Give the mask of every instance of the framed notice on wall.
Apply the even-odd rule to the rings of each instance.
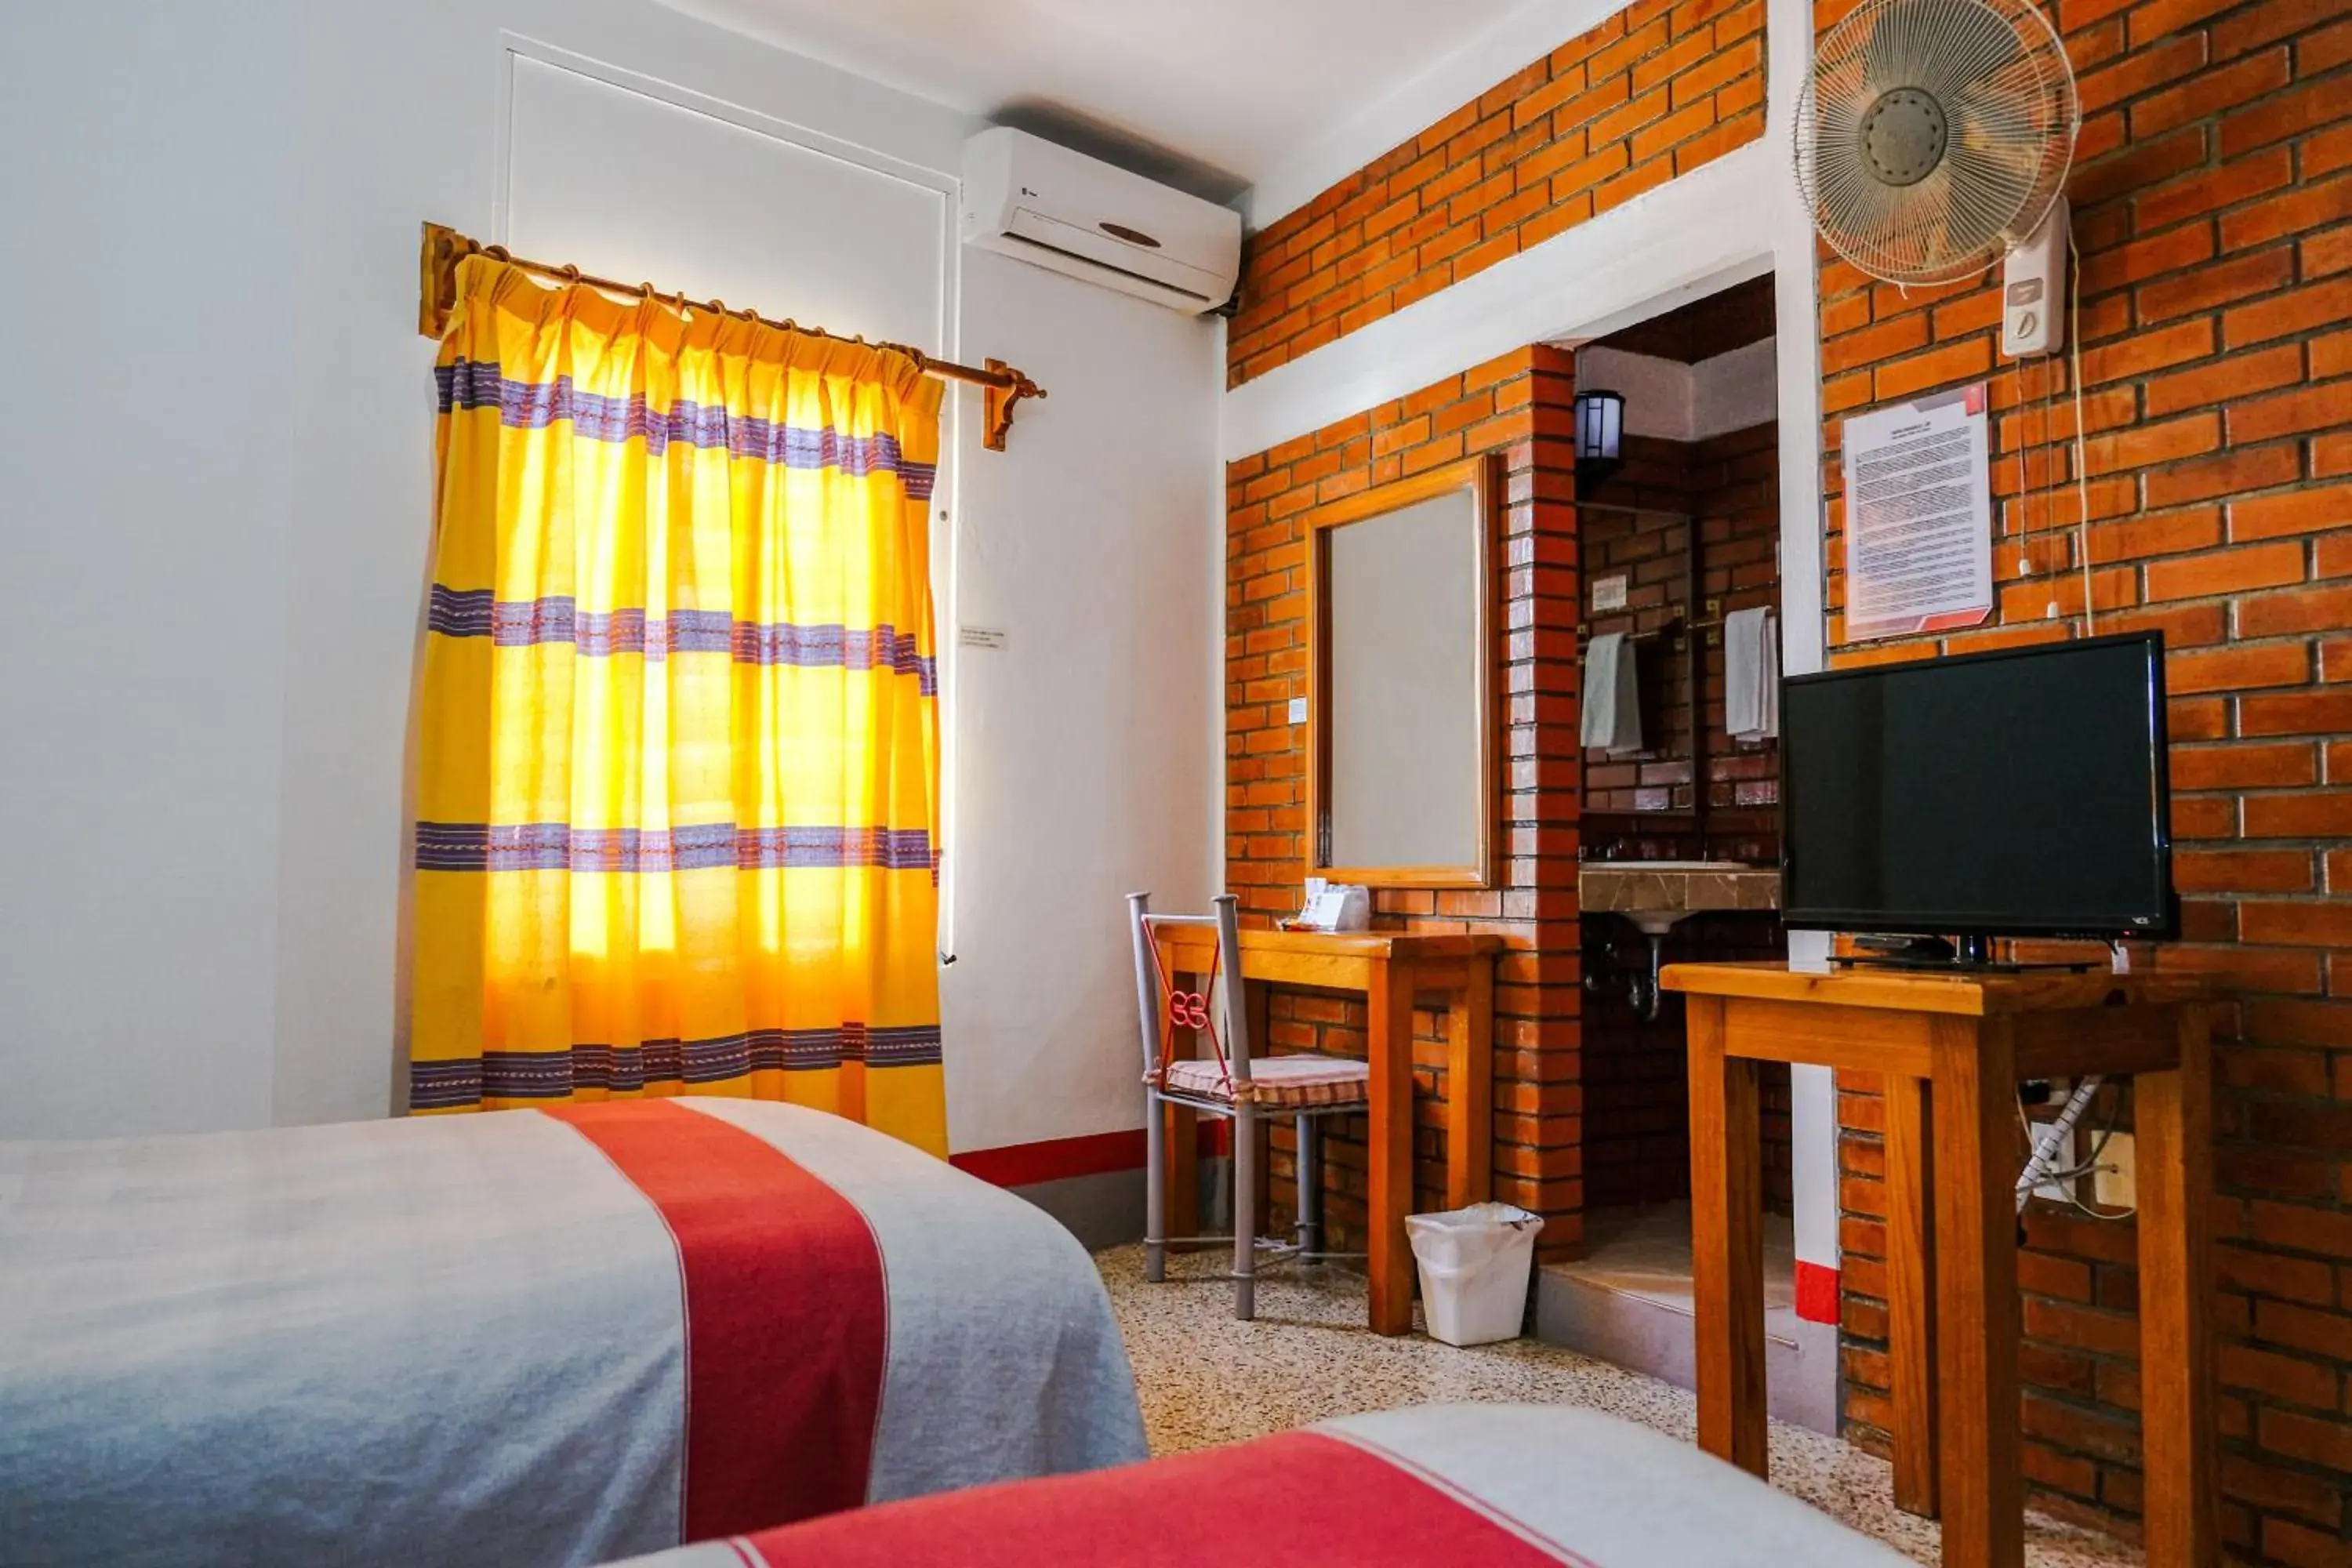
[[[1843,489],[1845,507],[1845,619],[1848,642],[1930,633],[1978,625],[1989,616],[1993,604],[1987,388],[1983,384],[1847,418],[1843,430]]]

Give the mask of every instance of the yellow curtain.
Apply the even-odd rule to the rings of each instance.
[[[714,1093],[787,1100],[844,1113],[942,1155],[946,1152],[936,973],[939,752],[927,518],[937,458],[940,386],[903,354],[648,302],[623,305],[583,285],[550,290],[509,265],[479,256],[460,263],[457,304],[440,349],[436,550],[421,708],[410,1102],[424,1112],[624,1096]]]

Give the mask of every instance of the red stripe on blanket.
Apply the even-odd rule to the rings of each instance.
[[[756,1535],[745,1542],[770,1568],[898,1568],[915,1563],[954,1563],[959,1568],[1037,1568],[1041,1564],[1086,1563],[1090,1568],[1200,1568],[1246,1562],[1254,1568],[1328,1568],[1376,1563],[1386,1568],[1554,1568],[1584,1561],[1510,1525],[1430,1480],[1353,1444],[1307,1432],[1294,1433],[1107,1471],[1013,1483],[897,1503]]]
[[[773,1146],[726,1121],[662,1100],[541,1108],[596,1144],[661,1213],[676,1242],[681,1268],[687,1334],[683,1541],[725,1536],[857,1507],[866,1500],[885,1363],[887,1310],[882,1261],[869,1225],[854,1205]]]

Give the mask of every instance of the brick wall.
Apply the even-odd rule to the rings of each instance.
[[[1496,550],[1496,694],[1503,784],[1495,889],[1460,891],[1379,890],[1376,922],[1386,929],[1496,931],[1510,945],[1498,963],[1494,1028],[1496,1195],[1552,1216],[1543,1244],[1555,1253],[1576,1243],[1580,1200],[1576,871],[1579,798],[1574,636],[1579,594],[1573,531],[1570,356],[1540,346],[1516,352],[1408,396],[1228,466],[1226,879],[1252,923],[1263,925],[1300,904],[1305,865],[1304,729],[1286,723],[1286,701],[1305,693],[1307,546],[1303,515],[1317,505],[1477,452],[1503,453],[1507,477]],[[1276,1047],[1363,1052],[1361,1009],[1334,996],[1277,995],[1269,1031]],[[1419,1016],[1415,1142],[1424,1203],[1439,1195],[1444,1085],[1433,1018]],[[1333,1162],[1329,1217],[1342,1247],[1361,1237],[1362,1130],[1343,1121],[1326,1131]],[[1290,1173],[1286,1131],[1278,1135],[1275,1173],[1285,1214]]]
[[[2214,973],[2234,998],[2217,1047],[2224,1526],[2237,1553],[2273,1564],[2346,1562],[2352,1523],[2352,24],[2336,0],[2058,0],[2087,116],[2072,190],[2083,254],[2085,406],[2095,596],[2109,628],[2160,624],[2172,642],[2176,868],[2190,936],[2160,961]],[[1645,3],[1495,89],[1253,238],[1229,350],[1228,382],[1237,385],[1754,137],[1761,128],[1761,5]],[[1517,930],[1500,1048],[1504,1190],[1577,1201],[1578,1031],[1570,921],[1576,831],[1573,689],[1571,531],[1529,522],[1514,539],[1513,576],[1539,558],[1550,577],[1512,625],[1513,885],[1496,908]],[[2000,610],[1994,626],[1909,653],[2054,635],[2042,611],[2077,612],[2065,366],[1998,363],[1992,283],[1896,292],[1826,259],[1822,279],[1826,479],[1834,490],[1840,415],[1989,376],[1994,396]],[[1526,437],[1476,401],[1496,367],[1233,467],[1234,542],[1233,878],[1261,920],[1297,899],[1297,756],[1275,708],[1297,685],[1298,539],[1282,527],[1321,486],[1366,482],[1368,466],[1455,456],[1454,436],[1501,447]],[[2037,1503],[2126,1521],[2137,1514],[2130,1227],[2035,1210],[2025,1259],[2029,1457]],[[1842,1084],[1849,1433],[1884,1444],[1875,1085],[1851,1075]],[[1565,455],[1513,465],[1567,501]],[[1485,919],[1433,899],[1387,919]],[[1714,123],[1686,137],[1681,117],[1705,95]],[[1585,101],[1603,83],[1622,100],[1603,110]],[[1850,0],[1821,0],[1824,26]]]
[[[1655,633],[1711,618],[1710,601],[1723,613],[1777,603],[1779,585],[1778,425],[1770,422],[1693,443],[1628,435],[1622,446],[1625,467],[1590,489],[1580,524],[1590,633]],[[1644,752],[1637,757],[1613,758],[1597,750],[1585,754],[1586,815],[1610,814],[1606,834],[1641,833],[1643,825],[1616,822],[1621,814],[1692,811],[1695,787],[1687,654],[1671,638],[1642,643]],[[1732,833],[1774,839],[1772,847],[1747,858],[1769,859],[1777,850],[1778,743],[1732,742],[1724,717],[1725,667],[1722,642],[1701,637],[1700,653],[1708,805],[1740,816],[1727,818]],[[1591,585],[1613,574],[1628,579],[1623,612],[1591,611]],[[1694,531],[1698,543],[1698,579],[1691,578]],[[1603,506],[1656,509],[1632,512],[1602,510]]]
[[[1764,0],[1640,0],[1527,68],[1250,238],[1228,343],[1228,385],[1250,380],[1706,163],[1761,134],[1764,120]]]
[[[2102,631],[2160,626],[2168,637],[2177,868],[2189,941],[2157,952],[2157,964],[2211,973],[2234,999],[2217,1041],[2218,1246],[2215,1268],[2227,1537],[2234,1551],[2266,1563],[2352,1562],[2352,24],[2339,0],[2061,0],[2060,14],[2087,115],[2071,186],[2079,241],[2093,592]],[[1839,415],[1986,378],[1993,395],[2000,608],[1991,626],[1937,642],[1855,650],[1845,657],[1906,657],[2069,635],[2044,609],[2081,610],[2066,366],[1998,360],[1996,281],[1899,292],[1831,261],[1822,275],[1826,481],[1836,493]],[[2023,1264],[2030,1482],[2041,1504],[2128,1520],[2139,1512],[2132,1228],[2036,1205]],[[1842,1082],[1849,1435],[1883,1447],[1882,1236],[1876,1085],[1852,1076]],[[1832,538],[1829,591],[1836,644],[1840,540]]]

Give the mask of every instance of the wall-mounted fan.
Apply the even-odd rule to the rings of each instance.
[[[1801,97],[1794,132],[1795,174],[1817,229],[1840,255],[1874,277],[1900,284],[1927,284],[1963,279],[2008,257],[2011,298],[2005,314],[2004,352],[2032,353],[2056,347],[2064,320],[2059,299],[2066,242],[2063,188],[2081,118],[2074,77],[2062,41],[2031,0],[1867,0],[1822,37]],[[2021,310],[2031,330],[2015,342]]]

